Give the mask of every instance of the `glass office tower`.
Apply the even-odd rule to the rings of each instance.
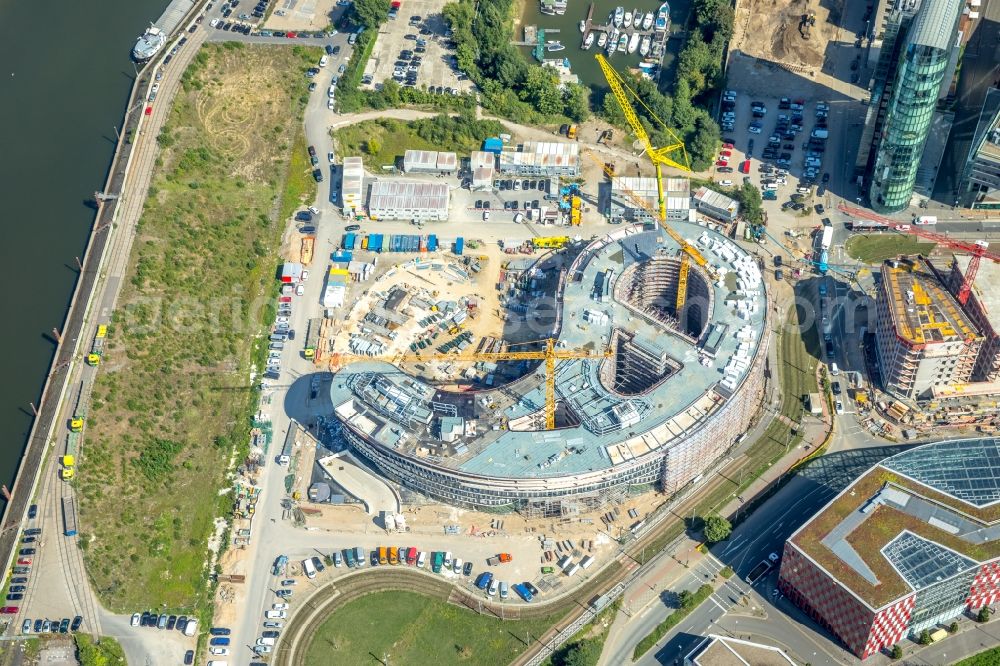
[[[957,36],[957,24],[964,4],[963,0],[925,0],[911,23],[900,54],[893,87],[869,179],[869,203],[878,212],[889,213],[905,209],[909,204],[921,159],[942,83]]]

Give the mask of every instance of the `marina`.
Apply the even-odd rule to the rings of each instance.
[[[554,0],[540,0],[526,5],[521,21],[522,38],[514,44],[531,49],[526,54],[541,62],[556,55],[562,57],[571,65],[573,74],[585,84],[602,86],[604,79],[592,56],[598,51],[615,61],[617,67],[653,81],[670,80],[676,56],[683,44],[682,35],[674,26],[684,26],[691,9],[690,0],[677,0],[667,3],[646,0],[631,6],[611,4],[614,0],[588,0],[587,4],[558,3]],[[573,34],[579,34],[579,42],[574,42]],[[629,18],[626,28],[626,14]]]

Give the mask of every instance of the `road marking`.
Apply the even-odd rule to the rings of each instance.
[[[728,609],[722,606],[719,602],[715,600],[714,595],[710,595],[709,598],[716,606],[722,610],[724,614],[728,611]]]
[[[730,543],[726,549],[721,553],[724,555],[734,548],[740,543],[746,539],[746,537],[742,536]],[[708,555],[714,559],[715,559],[709,551]]]

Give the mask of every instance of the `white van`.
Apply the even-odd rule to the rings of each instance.
[[[308,579],[314,579],[317,573],[314,565],[310,558],[305,558],[302,562],[303,566],[303,570],[306,575]]]
[[[445,553],[443,565],[445,569],[449,569],[452,565],[452,553],[449,551]]]
[[[417,558],[416,566],[422,569],[425,565],[426,558],[426,554],[424,551],[420,551]]]
[[[839,369],[836,362],[831,362],[830,366],[829,367],[831,375],[835,376],[839,375]]]
[[[264,612],[265,619],[286,619],[287,615],[286,611],[282,610],[268,610]]]
[[[198,623],[196,619],[189,619],[185,627],[184,634],[186,636],[192,636],[196,635],[197,631],[197,625]],[[226,662],[220,662],[224,664]]]
[[[275,646],[275,639],[270,637],[261,637],[257,639],[256,644],[258,646]]]

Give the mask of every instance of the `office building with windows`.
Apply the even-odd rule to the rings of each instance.
[[[857,479],[799,529],[786,542],[779,572],[779,589],[812,618],[839,638],[852,653],[863,659],[892,646],[907,636],[914,637],[948,624],[966,612],[973,612],[1000,599],[1000,438],[942,441],[917,447],[883,460]]]
[[[859,151],[867,157],[865,180],[870,205],[876,212],[887,213],[899,211],[909,206],[942,86],[947,84],[954,67],[954,50],[956,43],[958,22],[964,7],[964,0],[925,0],[910,20],[908,12],[900,10],[892,22],[895,36],[883,49],[878,69],[884,72],[885,87],[873,92],[870,120],[865,136],[871,138],[871,149]]]

